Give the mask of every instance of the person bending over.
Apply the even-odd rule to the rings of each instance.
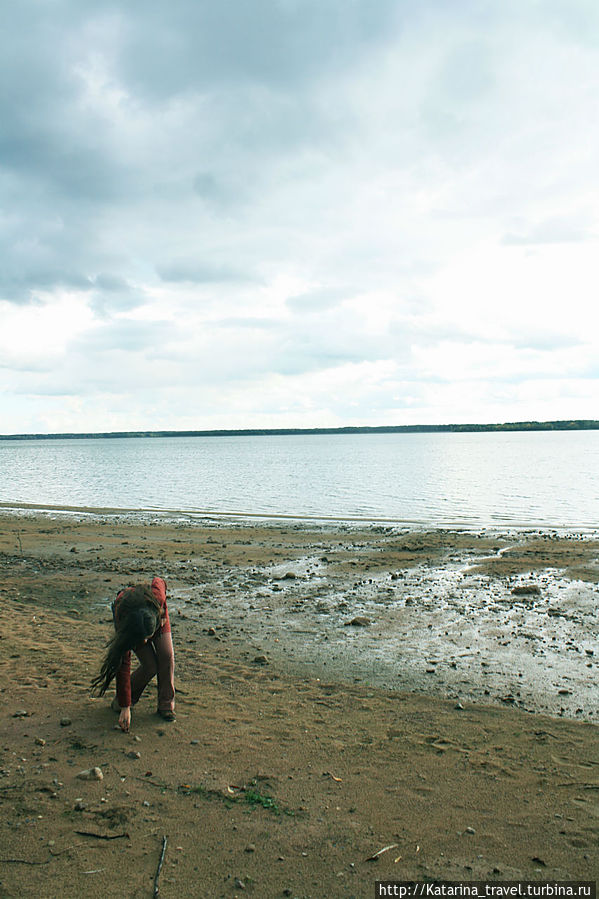
[[[163,578],[154,577],[150,585],[142,584],[129,587],[120,591],[112,606],[115,634],[109,642],[99,675],[92,682],[92,687],[100,696],[104,695],[112,681],[116,677],[116,696],[112,702],[112,708],[119,713],[119,725],[123,731],[129,732],[131,720],[131,706],[136,704],[150,680],[157,674],[158,702],[157,713],[166,720],[175,721],[174,655],[166,597],[166,584]],[[131,653],[132,649],[140,661],[139,667],[131,674]]]

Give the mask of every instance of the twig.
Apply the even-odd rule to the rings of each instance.
[[[555,786],[562,787],[578,787],[584,789],[599,789],[599,783],[579,782],[572,781],[572,782],[559,783]]]
[[[99,839],[108,840],[112,840],[120,838],[128,838],[131,836],[125,832],[120,834],[110,835],[101,834],[93,832],[81,831],[76,830],[75,833],[79,835],[91,837]]]
[[[163,836],[162,844],[162,848],[154,880],[154,886],[153,895],[154,899],[159,896],[159,888],[158,883],[164,859],[166,850],[167,842],[167,837]]]
[[[398,844],[391,844],[379,850],[371,856],[366,859],[366,861],[373,861],[378,860],[379,857],[386,852],[398,846]]]
[[[0,859],[0,863],[18,863],[28,865],[45,865],[49,863],[52,859],[48,859],[44,861],[33,861],[24,859],[16,858],[3,858],[5,859]]]

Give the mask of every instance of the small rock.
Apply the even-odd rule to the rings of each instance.
[[[209,636],[216,636],[216,631],[214,627],[209,627],[207,632]]]
[[[98,767],[96,766],[91,768],[83,770],[76,775],[77,779],[103,781],[103,771]]]
[[[463,710],[464,708],[464,706],[459,702],[458,701],[454,707],[457,710]]]
[[[136,734],[133,738],[134,742],[141,742],[141,737],[137,735]]]
[[[268,658],[264,655],[258,655],[253,659],[253,663],[259,665],[268,665],[269,663]]]
[[[191,745],[198,745],[200,744],[200,740],[196,739],[192,739],[190,742]]]
[[[71,725],[72,721],[69,717],[64,717],[60,719],[60,724],[63,728],[64,727]]]
[[[511,591],[512,595],[519,596],[536,595],[540,595],[540,588],[536,585],[530,584],[532,585],[522,585],[514,587]]]
[[[28,711],[23,709],[20,709],[14,712],[12,716],[14,718],[21,718],[30,716]]]
[[[85,802],[81,799],[79,799],[75,801],[74,810],[77,811],[81,812],[81,811],[85,810],[86,806]]]
[[[37,737],[35,739],[35,744],[40,746],[44,746],[46,745],[46,741],[44,739]]]
[[[465,828],[465,833],[470,834],[475,834],[476,832],[476,831],[473,827],[469,826]]]
[[[371,624],[370,618],[363,616],[358,616],[347,622],[346,622],[344,626],[366,627]]]
[[[245,888],[245,884],[241,879],[237,878],[236,877],[234,883],[236,888],[239,889],[244,890]]]
[[[141,755],[139,751],[132,750],[126,753],[126,757],[132,759],[141,759]]]
[[[251,853],[255,852],[256,849],[255,844],[249,844],[247,845],[245,850],[247,853]]]
[[[78,551],[76,547],[74,545],[70,550],[71,553],[77,553]]]
[[[150,807],[150,802],[146,800],[145,799],[142,803],[143,806],[146,807]]]

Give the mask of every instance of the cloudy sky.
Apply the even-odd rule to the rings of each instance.
[[[599,5],[593,0],[174,0],[20,0],[5,9],[0,51],[0,433],[112,430],[330,426],[599,418]]]

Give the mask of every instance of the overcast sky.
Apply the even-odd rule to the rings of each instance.
[[[169,0],[20,0],[5,7],[0,44],[0,433],[116,430],[331,426],[599,418],[599,4],[592,0]]]

